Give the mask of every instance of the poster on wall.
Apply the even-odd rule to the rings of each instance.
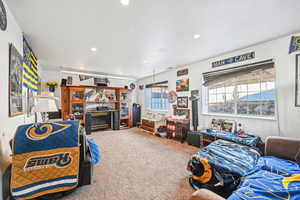
[[[176,91],[179,92],[189,91],[189,79],[180,79],[182,80],[177,80],[176,83]]]
[[[300,50],[300,36],[292,36],[290,44],[289,51],[290,54],[296,51]]]
[[[188,97],[186,96],[184,97],[177,97],[177,107],[180,108],[188,108]]]
[[[295,103],[296,107],[300,107],[300,54],[297,54],[296,57],[296,91],[295,93],[296,101]]]
[[[9,117],[13,117],[15,116],[22,115],[23,113],[23,101],[22,96],[23,76],[22,57],[15,47],[11,43],[9,46]]]

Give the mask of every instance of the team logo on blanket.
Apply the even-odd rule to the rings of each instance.
[[[45,139],[51,135],[59,133],[70,127],[72,125],[68,124],[52,123],[51,124],[49,123],[50,124],[33,125],[26,130],[26,137],[32,140],[41,140]]]
[[[32,157],[28,159],[24,167],[24,170],[27,171],[44,168],[48,168],[52,167],[63,168],[69,166],[72,162],[72,157],[70,152],[63,152],[61,153],[43,156]]]

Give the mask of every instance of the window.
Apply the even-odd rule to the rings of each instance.
[[[256,68],[251,70],[245,70],[232,72],[223,74],[219,73],[219,75],[214,77],[210,77],[205,86],[206,86],[204,90],[207,104],[204,106],[204,110],[209,113],[215,113],[237,115],[241,115],[263,117],[274,117],[275,113],[275,101],[276,97],[275,90],[275,70],[273,66],[267,65],[267,67]]]
[[[168,88],[163,86],[162,87],[158,87],[146,88],[146,108],[152,110],[169,110],[168,92]]]

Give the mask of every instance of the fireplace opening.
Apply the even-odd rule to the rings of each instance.
[[[93,131],[98,130],[111,128],[111,112],[105,112],[101,111],[103,112],[91,112],[91,130]]]

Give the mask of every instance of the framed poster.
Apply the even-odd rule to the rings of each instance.
[[[300,54],[297,54],[296,57],[296,85],[295,89],[296,87],[295,96],[295,105],[296,107],[300,107]]]
[[[176,83],[176,92],[180,92],[189,91],[189,79],[180,79],[182,80],[177,80]]]
[[[24,114],[23,111],[23,101],[22,94],[23,78],[23,74],[22,57],[15,47],[11,43],[9,46],[9,117],[12,117]]]
[[[188,97],[186,96],[184,97],[177,97],[177,108],[188,108]]]

